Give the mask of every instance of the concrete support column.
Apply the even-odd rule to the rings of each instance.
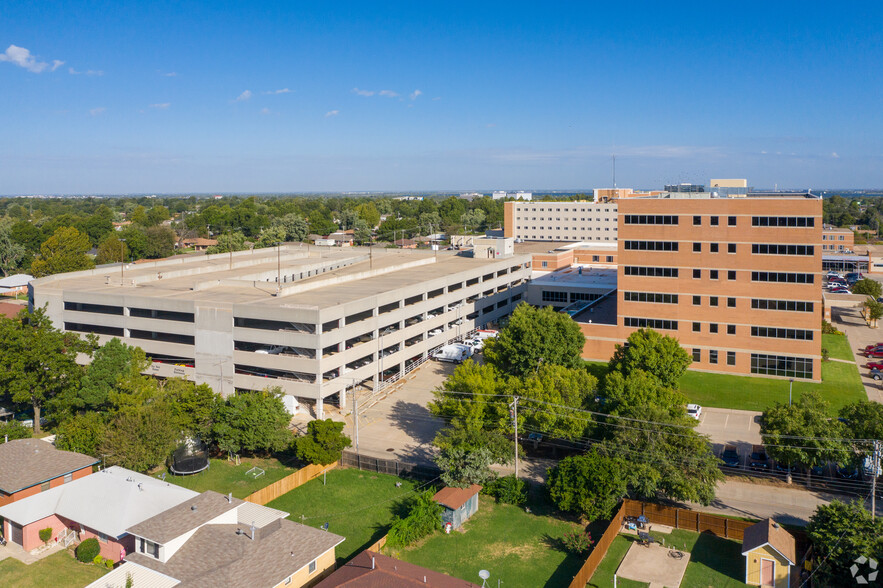
[[[324,419],[324,410],[323,399],[321,395],[318,394],[316,404],[316,417],[320,420]]]

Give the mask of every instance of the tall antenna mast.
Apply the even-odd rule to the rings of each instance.
[[[615,154],[616,153],[612,154],[612,158],[613,180],[613,188],[616,189],[616,164],[615,166],[616,160]]]

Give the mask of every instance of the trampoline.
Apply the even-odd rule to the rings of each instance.
[[[205,470],[209,467],[209,462],[208,449],[205,443],[197,439],[191,438],[187,438],[174,452],[171,458],[170,471],[176,475],[186,475],[195,474]]]

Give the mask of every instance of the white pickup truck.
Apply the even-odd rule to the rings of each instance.
[[[432,355],[433,358],[439,361],[448,361],[458,363],[470,358],[473,354],[473,350],[470,346],[463,344],[449,344],[451,345],[446,345]]]

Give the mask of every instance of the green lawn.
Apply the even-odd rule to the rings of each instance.
[[[822,347],[827,349],[831,358],[840,359],[850,361],[855,361],[855,358],[846,335],[822,334]]]
[[[166,474],[165,480],[180,486],[199,492],[211,490],[224,494],[232,492],[234,497],[243,498],[260,489],[294,472],[296,468],[286,466],[277,459],[242,458],[239,466],[225,459],[211,459],[210,467],[202,472],[187,476],[177,476],[170,473],[164,468],[156,475]],[[264,469],[265,473],[255,478],[245,473],[253,467]]]
[[[109,571],[105,568],[79,562],[75,560],[69,552],[65,550],[54,554],[32,564],[26,565],[12,558],[0,561],[0,585],[18,588],[43,588],[49,586],[57,588],[81,588],[101,577]]]
[[[677,529],[670,534],[650,533],[659,541],[665,540],[665,546],[673,545],[679,549],[690,553],[690,561],[680,586],[693,588],[712,587],[717,588],[728,587],[744,587],[744,559],[741,555],[741,543],[717,537],[708,533],[698,533]],[[638,539],[633,536],[619,535],[615,539],[601,564],[587,585],[598,588],[612,586],[614,574],[632,543]],[[647,585],[618,578],[617,585],[629,588]]]
[[[402,499],[413,494],[412,490],[418,485],[413,482],[393,476],[351,469],[334,469],[327,472],[327,481],[324,486],[321,476],[271,502],[267,506],[289,512],[291,521],[302,522],[301,515],[305,516],[304,523],[316,527],[329,523],[329,531],[346,537],[346,541],[337,547],[336,554],[340,565],[385,535],[394,515],[400,507]],[[396,487],[396,483],[401,483],[401,487]]]
[[[584,562],[585,558],[569,555],[560,546],[560,539],[567,531],[583,528],[575,523],[555,517],[542,504],[530,503],[531,513],[527,513],[524,508],[496,503],[490,498],[481,495],[479,510],[461,527],[465,532],[454,531],[449,535],[439,532],[426,540],[397,554],[400,559],[476,583],[481,582],[477,574],[481,568],[490,571],[489,585],[496,586],[499,579],[504,587],[559,587],[568,585]],[[597,539],[603,531],[604,523],[592,534]]]
[[[688,370],[680,379],[680,389],[690,402],[709,407],[762,411],[777,402],[788,403],[789,380],[701,372]],[[830,361],[822,363],[822,383],[795,381],[793,387],[793,398],[798,398],[804,391],[817,390],[830,404],[835,414],[843,405],[867,398],[856,364]],[[586,362],[588,370],[601,380],[606,372],[606,364],[598,362]]]

